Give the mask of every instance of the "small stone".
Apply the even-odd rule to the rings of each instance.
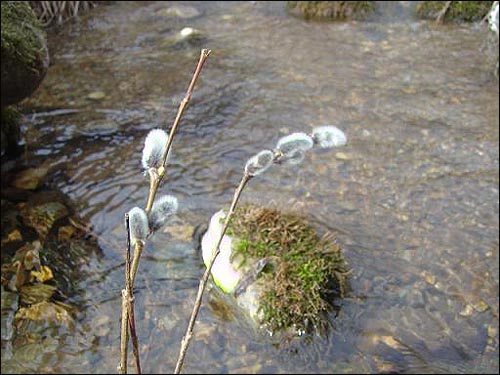
[[[3,245],[7,243],[16,241],[20,241],[22,240],[22,236],[18,229],[14,229],[13,231],[8,234],[6,238],[4,238],[1,240],[1,244]]]
[[[11,185],[20,189],[33,190],[40,186],[42,180],[46,175],[49,169],[48,165],[43,167],[31,168],[25,170],[18,174],[16,178]]]
[[[93,100],[101,100],[106,97],[106,94],[104,92],[100,91],[95,91],[97,92],[93,92],[88,95],[87,98]]]
[[[183,241],[188,241],[192,240],[194,231],[194,226],[188,225],[173,225],[171,226],[167,226],[164,230],[165,233],[168,233],[175,239]]]
[[[98,317],[97,317],[94,322],[94,328],[95,326],[94,332],[97,337],[103,337],[108,335],[111,329],[112,324],[111,323],[111,318],[107,315],[102,315]]]
[[[341,160],[348,160],[352,158],[348,155],[342,152],[338,152],[335,154],[335,158]]]
[[[467,317],[472,315],[474,310],[472,306],[473,305],[467,304],[465,308],[461,311],[459,313],[460,316]]]
[[[172,17],[176,17],[184,19],[195,18],[201,15],[200,11],[193,7],[180,5],[178,6],[174,6],[167,8],[163,8],[156,11],[155,14],[159,16]]]
[[[426,273],[422,276],[424,276],[424,279],[428,284],[433,285],[436,283],[436,279],[434,275],[427,273]]]
[[[487,329],[487,333],[489,338],[493,338],[497,336],[498,331],[495,327],[491,326],[488,326]]]
[[[406,94],[415,94],[417,93],[417,89],[414,87],[409,87],[402,89],[402,92]]]
[[[186,37],[194,33],[194,29],[190,27],[186,27],[184,28],[180,31],[180,35],[184,37]]]
[[[489,309],[489,305],[485,302],[481,300],[476,304],[473,305],[473,307],[476,311],[483,312]]]
[[[21,214],[27,225],[32,226],[44,239],[48,233],[49,233],[55,222],[65,217],[69,214],[68,209],[62,203],[55,201],[57,202],[48,202],[34,206],[26,205],[22,211],[21,209]]]
[[[74,234],[76,230],[73,226],[63,226],[58,229],[58,238],[59,242],[64,242],[69,240]]]

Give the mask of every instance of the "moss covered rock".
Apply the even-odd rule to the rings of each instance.
[[[444,22],[460,22],[465,21],[472,22],[479,21],[484,18],[489,11],[493,2],[491,1],[451,1],[448,7],[447,5],[447,1],[421,1],[417,7],[417,14],[420,18],[427,19],[438,19],[438,18]]]
[[[0,134],[1,146],[0,148],[2,157],[5,154],[12,155],[17,154],[19,150],[18,144],[21,138],[20,123],[21,114],[14,108],[10,107],[6,107],[1,109],[0,123]],[[2,88],[3,86],[3,76],[2,78]]]
[[[302,218],[292,214],[283,214],[277,210],[251,205],[246,205],[237,209],[220,247],[221,251],[212,269],[212,275],[215,282],[224,292],[231,294],[236,298],[238,305],[248,312],[252,318],[272,332],[283,329],[293,329],[298,332],[324,328],[326,321],[326,314],[332,306],[334,300],[343,296],[346,288],[347,267],[343,259],[341,250],[332,235],[320,237],[315,229]],[[202,240],[203,257],[206,265],[222,227],[223,212],[220,211],[213,216],[209,227]]]
[[[287,10],[293,15],[302,17],[306,19],[317,19],[334,20],[355,19],[362,18],[374,10],[374,1],[287,1]]]
[[[47,71],[49,64],[49,57],[46,36],[28,2],[18,1],[6,1],[1,3],[1,82],[1,107],[17,103],[31,94],[39,86]]]

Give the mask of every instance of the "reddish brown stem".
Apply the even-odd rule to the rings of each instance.
[[[223,229],[214,249],[210,260],[200,282],[198,292],[187,329],[181,343],[181,347],[177,363],[173,374],[179,374],[181,370],[188,347],[193,334],[194,325],[201,305],[202,297],[208,281],[213,264],[220,252],[219,247],[227,229],[230,221],[234,212],[235,208],[243,189],[251,178],[249,174],[245,173],[238,187],[235,192],[228,214],[225,220]]]

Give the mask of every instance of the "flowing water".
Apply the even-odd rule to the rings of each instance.
[[[203,47],[212,50],[174,140],[168,172],[160,191],[178,197],[180,211],[167,230],[153,236],[145,248],[137,278],[136,311],[143,372],[152,373],[172,372],[204,267],[192,231],[206,224],[215,211],[228,208],[247,159],[262,149],[273,148],[280,136],[330,123],[344,130],[349,142],[342,149],[311,151],[299,167],[276,166],[251,181],[243,195],[243,201],[280,207],[302,213],[322,230],[335,231],[351,269],[350,291],[331,320],[329,335],[283,339],[255,330],[237,313],[222,313],[218,307],[220,299],[212,288],[205,296],[183,370],[190,373],[413,372],[498,372],[499,192],[499,88],[484,50],[485,28],[475,25],[442,25],[415,19],[411,2],[381,4],[377,14],[365,22],[309,22],[287,15],[284,2],[114,2],[48,33],[52,62],[45,80],[32,98],[25,102],[23,123],[26,147],[21,163],[50,165],[48,184],[68,196],[79,215],[92,226],[99,247],[79,269],[74,295],[68,297],[80,308],[74,330],[46,337],[43,341],[18,346],[2,336],[2,372],[115,372],[119,359],[119,327],[125,244],[124,213],[134,206],[145,206],[149,183],[141,170],[140,159],[144,140],[150,128],[170,128]],[[201,30],[201,38],[177,43],[170,42],[184,26]],[[187,13],[174,18],[165,10],[175,5],[191,6]]]

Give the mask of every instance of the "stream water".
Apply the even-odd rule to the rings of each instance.
[[[243,201],[283,208],[301,213],[322,229],[335,232],[351,270],[349,295],[341,303],[328,335],[292,338],[271,337],[253,328],[236,313],[222,313],[214,289],[206,292],[183,370],[187,373],[345,373],[396,372],[401,373],[498,372],[499,272],[499,88],[484,50],[486,29],[476,25],[440,25],[414,18],[412,2],[381,4],[377,13],[366,22],[309,22],[287,15],[284,2],[113,2],[49,32],[51,67],[36,94],[25,102],[23,122],[26,151],[19,162],[50,165],[48,184],[68,196],[79,215],[91,224],[99,249],[80,267],[74,294],[68,297],[80,308],[74,330],[19,347],[2,338],[2,373],[21,372],[114,373],[119,361],[119,334],[125,239],[123,216],[131,207],[145,205],[149,186],[139,164],[144,140],[150,128],[170,128],[203,47],[212,50],[175,137],[166,179],[159,192],[177,196],[180,211],[165,232],[155,234],[146,245],[137,277],[136,311],[143,372],[162,373],[173,371],[204,266],[192,231],[204,225],[215,211],[228,208],[247,159],[262,149],[272,148],[281,136],[331,123],[345,131],[349,142],[343,148],[310,152],[301,166],[276,166],[251,181],[243,195]],[[200,30],[201,37],[175,43],[171,42],[184,26]],[[174,6],[190,7],[176,16],[166,10]]]

